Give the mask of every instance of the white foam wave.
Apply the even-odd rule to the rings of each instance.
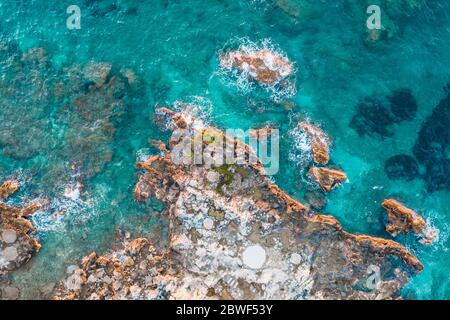
[[[291,75],[287,76],[273,85],[259,84],[252,80],[249,69],[244,67],[242,71],[237,68],[228,68],[222,65],[221,64],[217,73],[223,80],[228,85],[235,87],[243,94],[247,94],[256,88],[257,85],[265,90],[269,95],[272,100],[278,103],[293,96],[297,93],[296,84],[296,69],[294,63]],[[245,37],[243,38],[234,38],[227,42],[224,46],[218,53],[218,57],[231,50],[237,50],[249,54],[265,49],[272,51],[283,57],[287,56],[282,50],[269,39],[263,39],[257,42],[253,42],[249,38]],[[264,61],[270,66],[270,61]]]

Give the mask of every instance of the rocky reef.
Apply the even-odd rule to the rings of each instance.
[[[121,120],[126,107],[124,100],[132,89],[132,82],[136,86],[136,79],[130,70],[116,71],[110,62],[91,61],[83,65],[64,65],[58,68],[52,65],[52,58],[41,48],[33,48],[23,52],[14,43],[0,40],[0,66],[3,76],[0,80],[0,93],[2,97],[0,104],[0,150],[4,156],[13,159],[32,160],[36,167],[24,174],[36,176],[34,186],[42,191],[60,193],[66,187],[73,191],[67,193],[72,196],[79,193],[88,179],[98,174],[113,157],[113,148],[110,143],[114,138],[117,125]]]
[[[293,65],[287,58],[278,53],[266,48],[258,49],[242,46],[239,50],[224,52],[219,58],[221,67],[228,69],[236,68],[246,75],[250,78],[268,86],[273,86],[292,74],[294,70]]]
[[[400,154],[392,157],[388,159],[385,163],[385,171],[389,179],[393,179],[394,180],[399,179],[403,179],[407,181],[410,181],[416,178],[420,177],[419,168],[417,161],[412,157],[408,155],[404,154]]]
[[[401,203],[393,199],[387,199],[382,202],[382,206],[387,210],[389,223],[386,227],[386,229],[394,238],[398,234],[412,232],[418,235],[422,238],[421,242],[425,244],[431,244],[436,236],[436,230],[428,226],[423,218],[416,212],[406,207]]]
[[[426,185],[429,191],[450,190],[450,160],[448,156],[450,145],[450,83],[445,89],[446,93],[446,97],[434,108],[431,115],[424,121],[420,130],[415,144],[413,150],[414,155],[419,162],[426,167],[426,173],[424,177]]]
[[[17,269],[23,265],[31,259],[32,255],[36,253],[40,248],[38,240],[32,237],[31,233],[36,231],[32,223],[26,218],[35,212],[44,208],[49,203],[45,200],[36,200],[23,207],[18,207],[6,204],[2,201],[10,196],[19,189],[20,185],[18,181],[13,180],[9,180],[0,185],[0,278],[8,273]]]
[[[351,121],[350,125],[361,137],[366,135],[370,136],[389,137],[393,137],[393,132],[390,126],[395,122],[391,113],[385,106],[381,100],[373,97],[365,97],[356,107],[357,112]]]
[[[417,102],[410,89],[406,88],[401,88],[393,91],[391,96],[388,98],[390,102],[391,106],[390,108],[393,115],[397,122],[400,121],[412,120],[415,116],[417,112],[418,108]]]
[[[350,123],[350,127],[354,129],[360,136],[377,136],[382,138],[391,137],[394,135],[392,125],[406,121],[412,120],[415,116],[418,109],[418,105],[414,96],[411,90],[407,88],[401,88],[392,91],[390,95],[385,99],[381,99],[377,97],[371,96],[366,97],[356,105],[356,113]],[[385,107],[388,103],[389,107]]]
[[[160,113],[167,117],[173,130],[185,129],[189,134],[183,138],[175,135],[166,147],[161,146],[162,154],[140,162],[137,167],[142,171],[135,189],[135,198],[142,202],[155,197],[166,204],[165,214],[169,221],[169,247],[159,252],[145,239],[138,239],[124,244],[123,249],[114,250],[103,256],[93,253],[84,259],[81,264],[68,270],[69,276],[55,291],[55,299],[390,299],[399,297],[399,291],[407,282],[410,275],[421,271],[423,267],[419,260],[398,243],[389,240],[347,233],[335,218],[314,213],[306,206],[287,195],[266,176],[261,163],[249,161],[254,155],[248,145],[233,139],[236,150],[244,152],[243,162],[217,165],[216,162],[202,165],[185,162],[180,163],[175,155],[180,144],[194,140],[197,135],[208,132],[208,139],[204,139],[202,144],[204,153],[210,156],[217,152],[219,136],[230,140],[219,129],[208,126],[185,111],[178,113],[163,108]],[[372,281],[373,270],[378,270],[376,281]]]

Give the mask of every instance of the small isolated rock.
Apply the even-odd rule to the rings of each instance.
[[[259,50],[255,50],[246,47],[242,47],[241,50],[227,52],[220,56],[220,63],[223,68],[229,69],[236,68],[242,72],[244,72],[252,79],[269,86],[272,86],[289,76],[293,73],[294,69],[293,64],[285,57],[276,52],[266,48]]]
[[[329,192],[336,187],[341,185],[341,183],[347,179],[347,177],[344,172],[337,170],[320,167],[313,167],[309,170],[308,174],[313,181],[319,184],[321,188],[325,191]]]
[[[308,136],[310,140],[313,159],[314,163],[327,164],[330,158],[329,153],[329,147],[331,143],[329,138],[322,129],[307,122],[302,122],[298,125],[305,131]]]
[[[394,237],[401,233],[405,234],[412,231],[414,233],[423,237],[422,243],[427,244],[431,244],[434,240],[437,234],[436,230],[426,225],[425,220],[416,212],[406,207],[401,203],[393,199],[387,199],[382,202],[382,206],[387,210],[389,223],[386,227],[386,230]]]
[[[135,72],[131,69],[127,68],[125,69],[121,69],[120,72],[127,80],[130,85],[134,84],[137,80],[137,78]]]

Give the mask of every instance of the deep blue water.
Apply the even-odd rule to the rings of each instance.
[[[417,299],[450,298],[450,238],[450,211],[449,174],[450,142],[448,105],[438,109],[438,115],[431,112],[446,96],[445,86],[450,80],[450,2],[446,0],[417,0],[375,1],[345,0],[329,2],[310,0],[212,0],[96,1],[35,0],[31,1],[0,1],[0,29],[2,43],[9,44],[1,50],[0,141],[0,179],[17,176],[26,186],[10,201],[17,202],[42,195],[53,199],[53,210],[65,210],[59,219],[44,211],[34,217],[44,247],[28,266],[13,276],[24,297],[35,297],[41,285],[59,280],[67,267],[92,250],[103,251],[110,247],[119,228],[135,236],[146,235],[164,239],[165,225],[157,216],[162,207],[156,203],[152,205],[153,215],[133,201],[132,190],[137,178],[135,164],[140,155],[154,153],[147,140],[167,138],[151,120],[155,103],[170,105],[178,101],[201,103],[210,121],[223,128],[251,128],[270,122],[280,127],[282,138],[280,171],[273,179],[286,191],[301,200],[308,186],[302,165],[303,153],[294,127],[298,118],[306,118],[319,125],[333,138],[332,163],[347,172],[350,181],[327,196],[327,207],[322,211],[336,216],[348,231],[390,237],[384,230],[385,214],[380,205],[384,198],[393,196],[419,212],[439,231],[439,239],[431,246],[421,245],[413,235],[396,239],[419,257],[426,268],[404,289],[403,297]],[[238,87],[232,78],[219,72],[217,55],[223,48],[236,48],[243,43],[261,44],[267,41],[296,64],[295,95],[274,101],[273,94],[257,88]],[[83,85],[70,78],[67,67],[77,70],[90,61],[112,62],[114,74],[119,75],[121,70],[132,69],[138,80],[134,85],[116,88],[112,102],[121,101],[120,111],[113,109],[88,115],[76,114],[70,106],[83,91]],[[417,112],[407,120],[389,119],[389,97],[399,88],[409,89],[417,103]],[[408,154],[418,166],[412,179],[391,179],[386,175],[385,162],[397,154]],[[382,23],[388,29],[377,43],[367,43],[366,9],[369,4],[380,4],[382,11]],[[73,161],[84,164],[81,170],[86,183],[81,199],[71,201],[62,196],[66,187],[74,184],[77,178],[70,166]],[[40,66],[26,61],[23,71],[15,68],[14,59],[21,59],[22,54],[35,47],[44,48],[48,61]],[[441,127],[427,134],[422,131],[422,138],[438,151],[425,156],[413,151],[421,134],[422,123],[431,116],[428,124],[442,123]],[[81,30],[66,29],[66,7],[76,3],[81,9]],[[83,129],[95,125],[95,118],[110,119],[115,130],[93,137]],[[374,111],[372,104],[362,111],[356,106],[367,97],[378,99],[381,108]],[[364,126],[349,125],[357,113]],[[56,89],[67,84],[61,97],[56,97]],[[292,110],[285,108],[286,103],[294,106]],[[96,100],[101,108],[101,96]]]

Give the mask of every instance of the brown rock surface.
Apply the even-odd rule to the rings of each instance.
[[[1,199],[5,199],[7,198],[14,193],[20,188],[20,184],[18,181],[14,180],[7,180],[9,181],[5,181],[1,186],[0,184],[0,201]]]
[[[337,170],[321,167],[312,167],[308,172],[308,174],[313,181],[319,184],[321,188],[325,191],[329,192],[339,185],[348,178],[347,177],[344,172]]]
[[[247,49],[226,52],[220,56],[220,62],[221,66],[227,69],[237,68],[241,71],[247,73],[249,77],[259,82],[269,86],[272,86],[293,73],[293,64],[285,57],[276,52],[266,48],[258,50],[245,50]]]
[[[329,151],[329,147],[331,143],[329,138],[322,129],[307,122],[301,122],[300,126],[308,135],[311,142],[311,147],[313,158],[314,163],[326,164],[330,161]]]
[[[416,212],[406,207],[401,203],[393,199],[387,199],[382,202],[382,206],[387,210],[389,223],[386,227],[386,229],[394,238],[399,233],[405,233],[412,232],[422,237],[422,242],[425,244],[431,244],[436,236],[436,231],[428,226],[423,218]]]

